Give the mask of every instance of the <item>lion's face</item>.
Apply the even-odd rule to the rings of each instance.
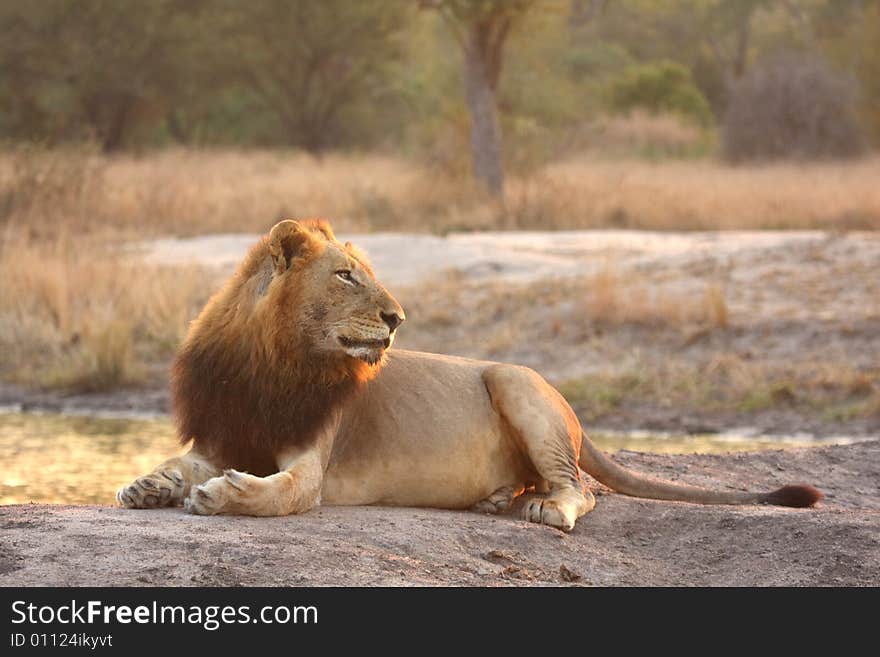
[[[308,264],[302,272],[303,291],[308,301],[304,306],[304,321],[310,324],[310,333],[316,347],[328,351],[338,351],[372,364],[378,362],[394,340],[397,328],[405,317],[403,309],[375,278],[360,254],[350,246],[328,241],[321,256]]]
[[[284,221],[272,229],[269,248],[275,262],[275,276],[282,279],[277,281],[290,289],[289,298],[296,299],[297,313],[295,319],[313,349],[329,354],[336,354],[358,359],[370,364],[376,364],[393,342],[397,328],[406,317],[400,305],[376,279],[363,253],[349,243],[343,244],[337,241],[326,224]],[[302,254],[295,268],[290,265],[297,252]],[[291,249],[291,241],[301,241]]]

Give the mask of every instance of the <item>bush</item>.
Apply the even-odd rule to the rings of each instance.
[[[685,67],[670,61],[662,61],[629,68],[610,84],[610,102],[613,110],[621,112],[630,112],[637,109],[642,109],[654,113],[675,114],[704,126],[712,123],[712,112],[706,99],[694,83],[690,73]]]
[[[777,56],[761,64],[739,82],[733,90],[723,123],[723,156],[731,162],[790,158],[799,159],[824,159],[856,156],[864,150],[864,141],[856,117],[856,96],[854,83],[835,73],[825,61],[816,56],[790,53]]]

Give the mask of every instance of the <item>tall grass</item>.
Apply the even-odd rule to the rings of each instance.
[[[530,227],[535,217],[554,217],[559,227],[576,228],[612,227],[658,230],[803,229],[879,229],[880,222],[880,158],[875,157],[846,163],[806,164],[784,163],[745,167],[732,167],[709,161],[667,161],[659,162],[573,159],[548,166],[537,178],[517,183],[510,192],[521,199],[511,210],[520,220],[515,224]]]
[[[625,324],[636,324],[652,326],[701,327],[708,330],[726,328],[729,322],[728,309],[723,289],[717,282],[706,283],[702,293],[690,291],[672,291],[652,283],[647,277],[632,274],[622,277],[612,265],[608,264],[589,279],[577,286],[583,291],[579,302],[574,307],[577,314],[590,322],[606,326],[617,326]]]
[[[112,232],[131,236],[263,231],[281,217],[321,215],[330,218],[338,228],[350,231],[389,230],[445,231],[490,228],[634,228],[658,230],[802,228],[880,229],[880,156],[846,163],[795,164],[731,167],[709,160],[647,160],[631,158],[609,158],[590,152],[548,165],[526,177],[511,177],[503,204],[487,198],[465,177],[448,175],[404,160],[378,155],[328,155],[319,160],[297,152],[213,150],[169,150],[140,156],[124,155],[108,157],[89,151],[47,151],[28,149],[0,154],[0,223],[23,225],[38,234],[62,225],[74,232]]]
[[[207,298],[212,286],[208,273],[191,267],[173,270],[145,266],[113,245],[83,237],[75,238],[62,229],[55,237],[36,239],[20,235],[0,239],[0,354],[0,377],[25,383],[82,390],[106,389],[139,382],[151,376],[151,367],[167,361],[185,333],[189,322]]]

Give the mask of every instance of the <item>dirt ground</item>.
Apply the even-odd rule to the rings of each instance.
[[[827,496],[818,508],[804,510],[762,506],[712,507],[628,498],[596,488],[599,495],[596,510],[579,521],[570,534],[514,519],[438,510],[366,507],[323,507],[301,516],[269,519],[188,516],[179,510],[133,511],[94,506],[14,505],[0,508],[0,586],[214,586],[250,585],[333,586],[417,585],[438,586],[879,586],[880,574],[880,441],[872,440],[852,445],[714,456],[704,455],[668,456],[622,452],[615,457],[628,466],[666,478],[703,485],[715,482],[732,489],[773,488],[785,483],[815,483]]]

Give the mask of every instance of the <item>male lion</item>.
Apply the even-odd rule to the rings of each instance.
[[[317,505],[400,505],[500,512],[525,492],[519,507],[525,519],[567,530],[596,503],[585,486],[579,468],[621,493],[634,496],[710,504],[772,504],[801,507],[815,505],[822,493],[808,485],[786,486],[772,493],[716,491],[650,479],[617,465],[591,443],[565,399],[536,373],[524,367],[400,350],[388,352],[405,311],[377,281],[362,252],[336,240],[328,224],[322,220],[285,221],[279,223],[251,250],[235,274],[209,302],[194,323],[174,363],[172,382],[174,412],[182,442],[194,441],[188,454],[169,460],[116,493],[119,504],[129,508],[151,508],[182,503],[189,513],[271,516],[305,512]]]

